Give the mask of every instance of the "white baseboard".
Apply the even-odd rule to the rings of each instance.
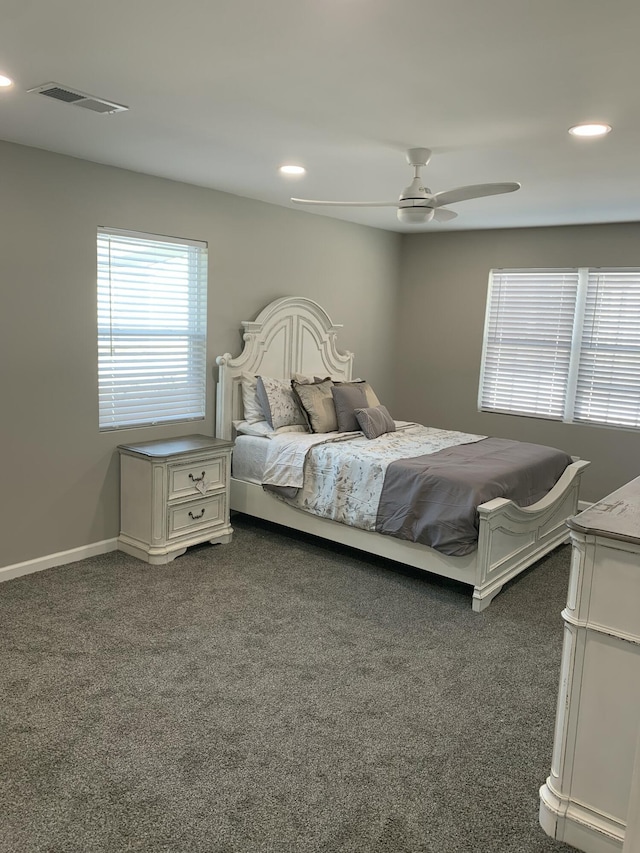
[[[612,816],[565,796],[561,796],[552,790],[549,779],[540,789],[540,800],[539,821],[541,826],[550,837],[586,853],[623,853],[626,825]]]
[[[11,579],[57,566],[75,562],[86,558],[106,553],[117,549],[117,537],[57,553],[0,568],[0,583]]]
[[[118,546],[117,537],[66,551],[56,553],[32,560],[0,568],[0,582],[6,581],[24,575],[44,570],[49,568],[75,562],[90,557],[116,550]],[[589,502],[578,501],[578,510],[583,511],[593,504]]]

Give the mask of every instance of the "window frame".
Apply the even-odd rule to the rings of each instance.
[[[479,413],[500,414],[549,420],[566,423],[625,430],[640,431],[640,337],[637,349],[639,355],[637,369],[633,377],[638,388],[639,400],[635,424],[620,422],[623,415],[622,408],[616,414],[615,407],[616,399],[613,394],[599,407],[613,410],[613,419],[607,420],[580,416],[579,409],[588,409],[596,392],[592,390],[597,384],[593,378],[590,383],[585,381],[586,363],[584,338],[587,333],[588,300],[597,301],[597,289],[600,285],[595,283],[596,295],[593,295],[594,280],[604,278],[604,286],[611,285],[618,279],[628,276],[635,289],[629,289],[629,299],[635,296],[640,301],[640,267],[575,267],[573,268],[491,269],[489,273],[477,405]],[[496,358],[490,351],[495,342],[491,336],[491,327],[496,325],[496,317],[500,312],[494,312],[493,299],[497,287],[496,277],[525,275],[556,276],[561,273],[576,274],[576,287],[567,375],[561,415],[546,415],[539,412],[491,407],[487,399],[490,394],[487,373],[488,363]],[[618,321],[615,330],[625,327],[625,313],[621,304],[613,318]],[[616,348],[609,345],[608,352],[621,353],[629,352],[629,346]],[[591,363],[596,365],[598,346],[591,346]],[[525,372],[520,366],[511,376],[518,379],[518,371]],[[591,384],[591,394],[584,392],[584,386]],[[595,307],[591,311],[592,323],[596,313]],[[634,392],[632,381],[630,390],[618,394]],[[629,355],[626,366],[633,360]],[[637,325],[640,330],[640,311]],[[591,368],[591,375],[598,370]],[[527,363],[523,357],[522,365]],[[506,369],[503,374],[508,377]]]
[[[205,420],[207,401],[207,312],[208,246],[206,242],[108,227],[100,225],[97,230],[97,332],[98,426],[100,433]],[[131,252],[132,263],[128,268],[125,260],[127,245]],[[114,261],[110,255],[114,246],[119,254]]]

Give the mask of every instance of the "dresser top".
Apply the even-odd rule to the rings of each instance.
[[[568,528],[587,534],[600,535],[640,544],[640,477],[635,479],[585,510],[567,521]]]
[[[128,445],[124,444],[118,445],[118,449],[122,452],[153,458],[165,458],[200,452],[209,452],[227,449],[233,447],[233,442],[226,440],[198,434],[168,439],[162,439]]]

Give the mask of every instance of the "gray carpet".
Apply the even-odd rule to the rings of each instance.
[[[570,849],[547,838],[537,824],[538,788],[549,773],[562,638],[561,616],[568,580],[569,548],[560,549],[509,585],[484,614],[473,614],[469,589],[236,515],[232,544],[197,547],[166,567],[153,567],[116,552],[0,584],[0,708],[2,731],[0,762],[0,849],[3,853],[151,851],[231,853],[362,851],[369,853],[483,853],[489,851],[540,853]]]

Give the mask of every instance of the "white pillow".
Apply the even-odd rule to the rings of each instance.
[[[252,423],[264,421],[265,417],[256,394],[257,384],[257,376],[244,372],[243,371],[241,381],[244,415],[244,420],[248,423]]]
[[[284,426],[274,430],[267,421],[263,421],[251,423],[244,421],[234,421],[233,424],[237,433],[245,435],[259,436],[269,438],[273,436],[285,433],[304,433],[308,432],[307,426],[297,425]]]
[[[238,434],[260,436],[266,436],[274,432],[272,428],[266,421],[261,421],[249,423],[249,422],[245,420],[235,421],[234,420],[233,425]]]

